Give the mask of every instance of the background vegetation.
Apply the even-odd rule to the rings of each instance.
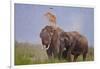
[[[15,42],[15,51],[14,49],[15,53],[14,51],[15,55],[14,53],[15,57],[14,55],[15,61],[15,65],[20,65],[35,64],[41,64],[54,63],[58,63],[67,62],[67,60],[61,59],[63,60],[53,59],[49,59],[49,61],[45,50],[42,49],[42,45],[29,43],[25,42],[27,43],[21,43],[23,42],[20,43],[16,41]],[[87,61],[93,61],[94,59],[94,48],[90,47],[89,50],[87,58]],[[83,55],[79,56],[77,61],[82,61],[82,56]]]

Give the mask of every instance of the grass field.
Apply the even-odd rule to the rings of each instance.
[[[15,59],[15,65],[21,65],[36,64],[42,64],[53,63],[57,63],[68,62],[66,60],[62,59],[63,60],[53,59],[49,59],[49,61],[46,53],[46,51],[41,48],[42,46],[38,44],[25,43],[21,43],[15,42],[15,51],[14,49],[15,53],[14,51],[15,55],[14,57]],[[94,59],[94,48],[90,47],[92,48],[89,48],[89,50],[88,55],[86,60],[89,61],[93,61]],[[82,56],[79,56],[77,61],[80,61],[78,62],[82,61]]]

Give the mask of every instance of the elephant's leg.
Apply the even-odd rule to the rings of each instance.
[[[88,53],[88,45],[86,49],[85,47],[85,50],[83,54],[83,61],[85,61]]]
[[[62,51],[60,51],[58,55],[58,57],[61,61],[62,55]]]
[[[79,55],[74,55],[74,58],[73,60],[75,63]]]
[[[57,52],[54,50],[53,49],[54,58],[57,58],[58,56]]]
[[[59,50],[59,55],[58,55],[60,60],[61,60],[63,56],[62,57],[63,52],[63,48],[61,46]]]
[[[55,49],[53,48],[52,47],[52,52],[55,59],[57,55],[57,54]]]
[[[47,49],[47,54],[48,56],[52,56],[49,49],[48,51]]]
[[[83,56],[83,61],[87,60],[86,59],[87,53],[84,53]]]
[[[48,58],[52,58],[53,54],[52,56],[52,50],[49,48],[47,51]]]
[[[72,60],[71,55],[71,51],[68,51],[67,56],[68,62],[71,62]]]
[[[59,47],[54,47],[53,49],[52,47],[54,58],[57,58],[58,60],[59,54]]]
[[[58,57],[60,60],[61,58],[61,52],[59,52]]]

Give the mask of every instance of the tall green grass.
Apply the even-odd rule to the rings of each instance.
[[[46,51],[41,48],[42,46],[38,44],[24,43],[20,42],[22,43],[16,42],[15,43],[15,48],[14,52],[15,50],[14,54],[15,52],[14,58],[15,56],[15,65],[21,65],[36,64],[41,64],[54,63],[58,63],[67,62],[67,60],[61,59],[63,60],[53,59],[49,59],[49,61],[46,53]],[[92,47],[90,48],[89,49],[88,55],[86,60],[89,61],[93,61],[94,59],[94,50]],[[77,61],[84,61],[82,59],[82,55],[79,56]]]

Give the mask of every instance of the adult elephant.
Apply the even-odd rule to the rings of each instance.
[[[50,46],[53,33],[54,29],[52,26],[47,26],[43,28],[40,33],[40,37],[42,42],[43,48],[45,48],[47,52],[48,57],[51,57],[52,55],[52,50]]]
[[[59,60],[62,56],[62,53],[64,48],[63,44],[62,46],[60,40],[60,34],[64,31],[60,30],[57,29],[53,31],[53,33],[50,46],[52,49],[52,51],[54,58],[59,58]]]
[[[84,62],[86,60],[86,56],[88,52],[88,42],[87,38],[82,35],[79,33],[75,31],[71,32],[64,32],[60,35],[61,37],[60,42],[61,40],[62,48],[64,46],[66,48],[66,52],[65,50],[63,54],[62,52],[64,58],[67,57],[68,61],[75,61],[77,60],[78,56],[82,54],[83,56],[83,58]],[[74,59],[72,60],[71,55],[75,56],[74,57]],[[66,54],[66,55],[65,56],[65,54]]]
[[[60,35],[63,30],[59,29],[61,28],[56,28],[56,29],[51,26],[48,26],[44,27],[40,33],[40,39],[41,37],[43,48],[45,46],[47,53],[48,57],[52,58],[50,57],[54,56],[55,58],[58,57],[60,54],[61,49],[60,44]]]

